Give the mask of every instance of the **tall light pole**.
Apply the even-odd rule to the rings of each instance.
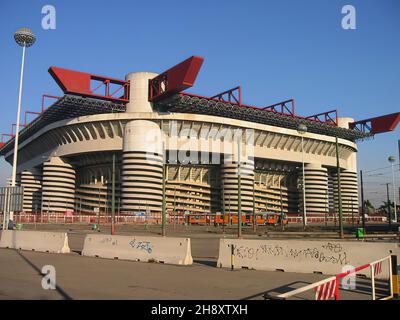
[[[36,38],[33,32],[28,28],[20,28],[15,32],[14,37],[16,43],[22,47],[22,58],[20,76],[19,92],[18,103],[17,115],[16,126],[16,130],[14,144],[13,164],[12,173],[12,182],[11,186],[15,188],[16,182],[16,177],[18,156],[18,141],[19,137],[20,117],[21,109],[22,91],[24,71],[25,58],[25,54],[26,48],[31,46],[35,43]],[[10,219],[13,220],[13,214],[11,211],[10,215]]]
[[[241,140],[238,140],[238,168],[237,166],[238,174],[238,237],[239,239],[242,238],[242,217],[241,198],[241,147]]]
[[[390,156],[388,159],[388,160],[391,164],[392,172],[392,179],[393,193],[394,211],[394,222],[397,222],[397,216],[396,199],[396,188],[395,181],[394,168],[394,164],[396,160],[397,159],[393,156]]]
[[[389,184],[391,183],[386,183],[385,186],[386,184],[387,198],[388,214],[389,230],[390,232],[391,230],[391,224],[392,220],[391,213],[391,206],[389,194]]]
[[[339,234],[340,238],[344,238],[343,223],[343,212],[342,207],[341,178],[340,160],[339,153],[339,149],[338,136],[336,135],[335,139],[336,155],[337,175],[338,198],[338,203],[339,223]]]
[[[111,222],[111,235],[114,235],[115,233],[115,185],[116,167],[116,155],[117,154],[113,153],[112,158],[112,199],[111,203],[112,201],[111,207],[112,205],[112,210],[111,215],[112,213]]]
[[[304,145],[303,136],[307,131],[308,129],[306,125],[302,124],[300,124],[297,129],[298,132],[301,136],[301,142],[302,162],[302,178],[303,184],[302,182],[303,196],[303,230],[307,229],[306,228],[307,223],[306,218],[307,220],[306,207],[306,192],[305,173],[304,153]]]

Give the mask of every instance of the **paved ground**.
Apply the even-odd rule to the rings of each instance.
[[[70,247],[74,251],[70,254],[53,254],[5,249],[0,249],[0,299],[210,299],[214,300],[235,299],[261,299],[264,292],[269,291],[277,293],[288,291],[327,277],[319,274],[305,274],[248,270],[232,270],[215,268],[218,252],[218,240],[225,235],[211,227],[199,227],[193,226],[168,229],[168,234],[172,236],[190,236],[192,244],[192,253],[195,263],[191,266],[178,266],[84,257],[79,255],[83,245],[84,234],[91,231],[89,225],[36,225],[37,230],[67,231],[69,235]],[[43,290],[41,286],[41,268],[45,265],[52,265],[56,268],[57,290]],[[370,299],[370,283],[366,280],[358,279],[358,293],[341,291],[342,299]],[[118,227],[118,234],[149,234],[156,235],[160,233],[159,227],[154,226],[148,227],[131,225]],[[261,230],[256,234],[246,233],[247,238],[264,238],[269,230]],[[294,298],[299,299],[310,299],[313,295],[313,291]],[[100,226],[101,232],[109,233],[109,226]],[[35,229],[34,225],[24,225],[24,229]],[[386,284],[379,284],[384,290]],[[296,238],[300,235],[293,233]]]
[[[326,276],[316,274],[303,274],[247,270],[231,271],[227,269],[221,269],[198,262],[191,266],[177,266],[83,257],[76,254],[52,254],[6,249],[0,249],[0,299],[157,299],[210,299],[214,300],[235,299],[262,299],[262,294],[267,291],[280,292],[285,292],[319,280]],[[57,290],[43,290],[41,286],[42,276],[39,271],[45,265],[52,265],[56,268]],[[358,293],[342,293],[343,299],[370,299],[368,291]],[[300,299],[312,298],[313,292],[295,298]],[[364,284],[364,291],[368,285]]]

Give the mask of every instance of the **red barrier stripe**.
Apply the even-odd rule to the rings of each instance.
[[[382,261],[379,262],[374,265],[374,275],[376,276],[380,274],[381,274],[382,270]]]
[[[344,277],[350,274],[355,273],[359,271],[370,267],[372,265],[368,264],[364,264],[366,265],[363,265],[354,269],[346,271],[346,272],[336,275],[336,278],[339,279]]]
[[[326,283],[318,287],[319,291],[318,290],[318,295],[317,300],[321,300],[323,292],[324,292],[324,289],[326,285]]]
[[[329,298],[329,294],[332,284],[332,282],[330,282],[326,284],[325,289],[324,296],[324,300],[328,300]]]
[[[337,283],[337,280],[333,280],[332,283],[331,288],[329,293],[329,297],[328,299],[332,298],[334,295]]]
[[[337,284],[337,280],[336,279],[329,282],[323,284],[315,288],[316,294],[316,300],[327,300],[331,299],[334,295],[336,288]]]

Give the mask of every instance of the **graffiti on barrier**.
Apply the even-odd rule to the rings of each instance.
[[[129,242],[129,244],[132,248],[141,250],[145,251],[149,254],[151,254],[153,250],[153,246],[152,246],[151,242],[147,241],[137,241],[135,237],[134,239]]]
[[[101,239],[100,243],[104,244],[108,244],[114,246],[118,245],[118,241],[117,240],[112,238],[113,237],[106,237]]]
[[[289,246],[282,246],[278,244],[270,244],[272,245],[264,244],[255,247],[243,246],[235,246],[234,254],[237,258],[244,259],[251,259],[258,260],[265,256],[283,257],[295,260],[302,259],[310,260],[322,263],[327,263],[343,265],[348,264],[347,253],[340,243],[328,242],[320,246],[301,248],[292,248]]]

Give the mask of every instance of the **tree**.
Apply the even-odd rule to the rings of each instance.
[[[388,203],[390,206],[390,210],[393,214],[394,210],[394,202],[390,201],[389,202],[387,201],[383,201],[383,204],[379,207],[379,211],[384,211],[382,212],[388,213]]]
[[[376,212],[375,208],[370,201],[370,199],[369,201],[368,199],[364,201],[364,206],[367,214],[371,214]]]

